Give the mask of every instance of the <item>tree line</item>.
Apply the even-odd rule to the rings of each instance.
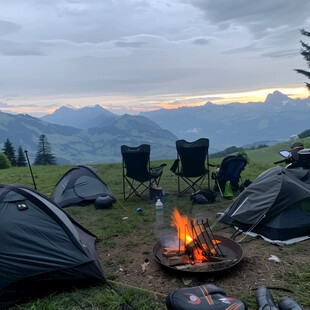
[[[16,155],[15,149],[8,137],[2,148],[3,153],[0,153],[0,169],[8,168],[13,166],[18,167],[23,167],[27,166],[26,156],[25,155],[27,151],[23,150],[21,146],[19,146]],[[57,165],[56,159],[51,150],[51,146],[46,137],[43,133],[39,138],[35,159],[33,165]]]

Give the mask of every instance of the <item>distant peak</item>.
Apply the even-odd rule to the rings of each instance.
[[[62,106],[57,109],[55,110],[73,110],[73,109],[66,106]]]
[[[102,110],[103,108],[98,104],[91,106],[87,106],[80,108],[81,110],[84,109],[98,110]]]
[[[66,106],[62,106],[57,109],[51,114],[49,115],[56,114],[70,113],[76,110],[75,109],[70,108]]]
[[[283,103],[281,102],[286,101],[290,99],[289,97],[279,91],[275,91],[271,94],[267,94],[269,95],[266,97],[265,103],[270,104]]]

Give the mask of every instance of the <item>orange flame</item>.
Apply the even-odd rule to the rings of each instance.
[[[181,215],[176,208],[175,208],[171,216],[172,220],[171,226],[175,226],[177,228],[178,232],[178,236],[185,244],[185,245],[191,242],[196,237],[189,235],[193,232],[190,232],[191,223],[190,222],[187,216]]]
[[[199,231],[199,229],[192,229],[192,227],[198,228],[197,220],[195,218],[191,223],[187,215],[181,215],[177,209],[175,208],[171,216],[172,220],[171,225],[176,227],[178,231],[178,238],[184,242],[185,246],[180,247],[180,251],[185,251],[185,247],[189,244],[195,239],[197,238],[195,231]],[[194,257],[193,262],[203,262],[208,260],[206,256],[202,253],[205,251],[208,251],[215,255],[216,251],[215,248],[209,249],[206,244],[202,244],[203,249],[196,246],[194,248]],[[216,246],[221,242],[218,240],[212,240],[213,245]]]

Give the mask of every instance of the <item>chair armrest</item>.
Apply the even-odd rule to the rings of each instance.
[[[152,178],[156,177],[154,178],[160,177],[163,172],[163,168],[168,165],[164,163],[165,164],[161,164],[160,166],[155,167],[151,167],[150,170],[150,174]]]
[[[211,167],[216,167],[220,165],[218,164],[212,164],[208,163],[207,165]]]

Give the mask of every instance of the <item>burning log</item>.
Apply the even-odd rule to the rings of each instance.
[[[174,266],[188,263],[188,258],[185,253],[184,250],[182,251],[178,249],[168,248],[163,248],[162,254],[165,265],[170,266]]]
[[[215,270],[220,269],[231,266],[232,265],[238,261],[238,259],[233,259],[231,260],[225,260],[210,262],[206,262],[191,264],[189,263],[175,266],[175,268],[182,271],[186,271],[197,272],[197,271],[202,272],[206,272],[211,270],[213,271],[217,271]]]
[[[192,264],[204,262],[223,262],[223,260],[227,261],[226,259],[222,257],[206,256],[201,256],[199,260],[195,259],[195,255],[194,254],[196,249],[194,243],[191,243],[192,247],[188,245],[180,247],[180,249],[170,248],[163,248],[162,252],[163,262],[165,265],[169,266],[173,266],[185,264]]]

